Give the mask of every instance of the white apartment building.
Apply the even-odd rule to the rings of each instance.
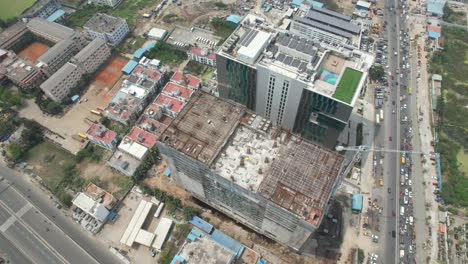
[[[115,17],[100,13],[98,13],[89,20],[86,23],[83,27],[86,33],[90,39],[94,39],[99,38],[105,40],[109,45],[114,46],[118,45],[126,36],[129,32],[128,26],[125,20],[119,17]]]

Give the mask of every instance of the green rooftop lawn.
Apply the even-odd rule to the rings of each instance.
[[[22,13],[25,10],[34,4],[35,0],[13,0],[3,0],[1,1],[0,2],[0,19],[4,20],[5,21],[16,17]]]
[[[346,68],[337,86],[335,93],[333,94],[333,98],[335,98],[342,101],[347,103],[351,103],[353,97],[360,81],[363,73],[359,71],[350,68]]]

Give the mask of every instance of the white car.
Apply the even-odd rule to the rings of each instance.
[[[408,204],[408,198],[409,197],[405,196],[403,197],[403,201],[405,205]]]
[[[407,173],[405,173],[405,179],[408,180],[409,178],[409,174]]]
[[[403,109],[406,109],[407,108],[407,104],[404,104],[403,107]]]
[[[410,178],[408,181],[408,185],[411,186],[412,186],[412,180]]]
[[[409,193],[408,190],[409,189],[404,189],[406,190],[404,192],[407,197]]]
[[[413,194],[411,190],[408,194],[409,198],[412,198],[413,196]]]

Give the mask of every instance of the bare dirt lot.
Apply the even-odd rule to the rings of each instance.
[[[98,85],[105,87],[112,87],[118,80],[121,76],[122,75],[121,70],[125,65],[125,64],[129,61],[122,58],[118,57],[113,59],[112,59],[107,66],[96,75],[95,84]]]
[[[24,58],[33,63],[50,48],[48,46],[40,42],[37,42],[37,41],[32,43],[22,50],[18,55]]]

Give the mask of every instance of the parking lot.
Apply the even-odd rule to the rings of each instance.
[[[195,27],[189,28],[182,27],[176,26],[168,38],[167,43],[180,47],[187,47],[190,45],[196,45],[202,48],[214,49],[215,47],[221,39],[220,37],[216,36],[212,33],[210,31]]]

